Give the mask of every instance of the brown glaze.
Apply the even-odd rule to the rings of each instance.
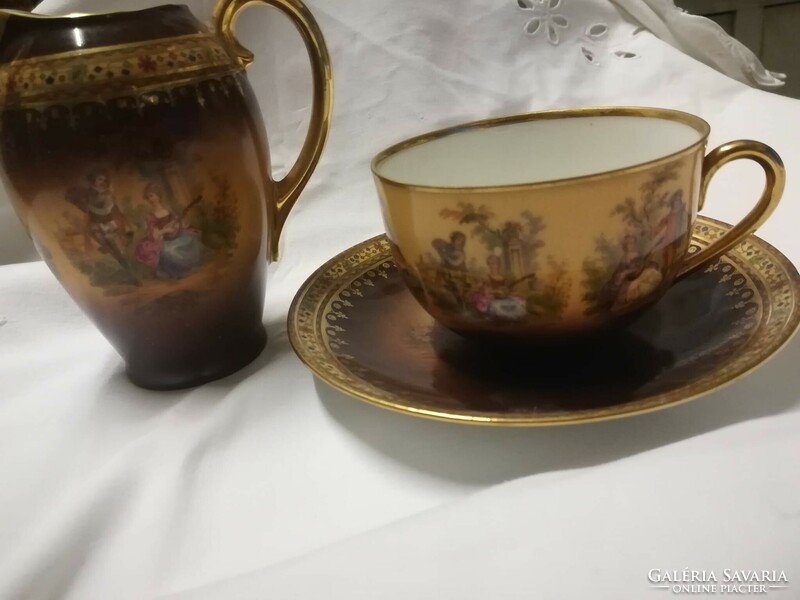
[[[290,313],[290,336],[297,352],[323,379],[343,390],[380,405],[412,414],[475,423],[531,425],[586,421],[640,412],[673,404],[718,387],[754,367],[782,345],[796,329],[800,318],[797,308],[798,272],[776,251],[759,240],[752,239],[718,261],[679,280],[661,299],[623,330],[567,345],[475,343],[437,325],[408,291],[384,241],[378,238],[350,251],[323,267],[301,290]],[[701,218],[692,249],[705,248],[729,228]]]
[[[73,51],[79,49],[84,50],[186,35],[204,30],[203,26],[193,17],[185,5],[165,5],[148,9],[118,13],[90,15],[68,19],[46,19],[36,20],[19,16],[11,16],[7,19],[0,48],[0,63],[40,56]],[[80,42],[80,47],[76,39],[76,35]]]
[[[0,9],[20,11],[31,11],[36,8],[37,5],[40,4],[41,0],[0,0]]]
[[[0,49],[3,134],[0,147],[6,189],[41,255],[66,289],[125,359],[130,380],[144,387],[161,389],[185,387],[222,377],[250,362],[262,349],[267,338],[262,324],[269,223],[274,221],[275,184],[271,181],[264,129],[257,104],[240,62],[224,42],[198,22],[185,6],[166,6],[136,12],[49,20],[8,17]]]

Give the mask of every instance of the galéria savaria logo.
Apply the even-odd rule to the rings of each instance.
[[[681,595],[704,594],[735,595],[761,595],[789,590],[789,579],[784,571],[768,570],[745,570],[725,569],[721,571],[685,569],[681,571],[653,568],[647,574],[651,589],[667,591]]]

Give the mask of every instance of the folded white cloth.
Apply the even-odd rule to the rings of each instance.
[[[800,486],[788,483],[794,474],[800,412],[729,427],[692,438],[709,426],[717,429],[719,415],[699,409],[682,417],[701,417],[690,429],[667,418],[643,419],[634,427],[610,425],[546,434],[532,432],[528,458],[531,466],[559,462],[562,469],[571,462],[563,453],[576,443],[584,449],[594,444],[603,461],[623,453],[641,453],[604,466],[545,473],[501,485],[297,559],[287,561],[224,582],[163,598],[167,600],[258,600],[265,598],[316,599],[329,596],[389,600],[444,598],[486,600],[542,598],[576,599],[641,599],[665,597],[797,597],[797,566],[800,562]],[[786,375],[800,356],[800,344],[795,344],[772,375]],[[680,453],[670,446],[654,449],[650,434],[661,443],[682,440]]]
[[[740,42],[726,33],[719,25],[707,18],[691,14],[675,6],[674,0],[611,0],[652,33],[696,59],[742,82],[759,87],[767,88],[776,88],[785,84],[786,74],[767,70],[754,53]]]
[[[286,227],[283,259],[271,267],[265,315],[271,342],[256,363],[227,379],[191,391],[146,393],[125,381],[120,360],[40,263],[0,267],[0,546],[0,598],[143,599],[185,592],[182,598],[404,597],[435,598],[646,598],[667,592],[649,589],[648,569],[783,569],[797,586],[799,483],[792,460],[798,455],[799,345],[794,343],[763,370],[710,397],[660,413],[604,424],[541,430],[478,429],[417,420],[362,404],[315,381],[290,350],[284,325],[289,303],[303,280],[329,256],[383,229],[368,164],[375,152],[404,137],[460,121],[543,108],[609,104],[670,106],[699,114],[712,123],[712,145],[741,137],[763,140],[781,153],[790,171],[785,200],[759,234],[800,262],[798,180],[790,176],[800,162],[800,142],[793,127],[799,103],[748,87],[693,59],[621,16],[611,3],[586,0],[581,18],[607,27],[579,31],[552,17],[534,31],[534,11],[515,0],[432,2],[405,0],[309,1],[331,48],[336,89],[333,129],[321,163]],[[276,170],[288,168],[304,135],[309,103],[308,61],[292,27],[269,11],[251,10],[239,25],[242,41],[258,54],[250,75],[265,113]],[[704,213],[735,222],[756,199],[763,177],[757,166],[734,164],[717,176]],[[91,10],[91,1],[48,1],[43,10]],[[98,11],[146,5],[130,0],[96,0]],[[564,0],[559,13],[572,20],[577,3]],[[210,13],[211,1],[192,4],[201,15]]]

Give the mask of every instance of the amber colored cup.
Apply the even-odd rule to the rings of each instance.
[[[440,323],[456,332],[503,340],[554,339],[618,328],[659,299],[678,277],[710,264],[745,238],[769,217],[782,195],[785,176],[781,160],[772,149],[758,142],[744,140],[727,143],[704,155],[710,126],[698,117],[675,110],[615,107],[549,111],[480,121],[429,133],[395,145],[374,157],[372,167],[388,236],[397,264],[417,301]],[[711,177],[724,163],[741,158],[752,159],[765,169],[766,187],[753,210],[720,239],[704,249],[690,248],[691,232]]]

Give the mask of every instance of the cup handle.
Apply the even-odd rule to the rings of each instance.
[[[785,170],[782,160],[772,148],[760,142],[749,140],[738,140],[721,145],[709,153],[704,160],[702,170],[702,179],[698,211],[702,209],[710,180],[719,169],[729,162],[739,159],[750,159],[758,163],[764,170],[766,177],[765,187],[757,204],[743,219],[718,240],[706,248],[687,256],[678,276],[683,276],[725,253],[743,240],[767,220],[777,206],[782,195],[785,185]]]
[[[329,130],[332,108],[332,83],[331,64],[323,36],[310,11],[298,0],[219,0],[214,10],[212,21],[214,29],[234,51],[241,65],[246,68],[254,61],[254,54],[239,43],[234,34],[234,23],[240,11],[249,6],[261,3],[276,8],[290,18],[300,34],[306,46],[311,64],[313,84],[313,99],[308,133],[295,163],[284,178],[274,182],[276,197],[274,209],[267,207],[270,211],[274,210],[274,219],[270,219],[270,260],[277,260],[279,253],[279,237],[288,215],[308,181],[320,157]]]

